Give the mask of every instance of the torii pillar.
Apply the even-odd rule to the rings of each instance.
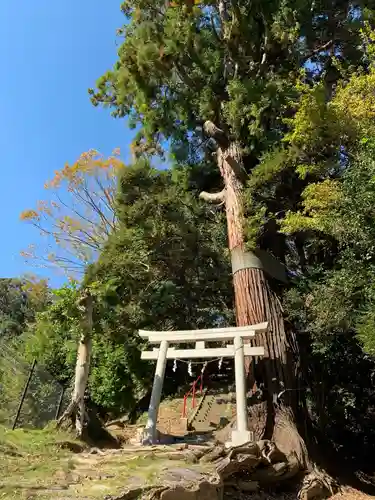
[[[232,430],[232,440],[231,445],[235,446],[244,444],[253,440],[252,432],[248,428],[247,404],[246,393],[246,385],[245,364],[243,338],[239,336],[235,336],[234,338],[235,358],[234,356],[235,364],[235,377],[237,426],[236,430]]]
[[[148,443],[153,444],[157,442],[157,424],[158,412],[161,399],[163,385],[167,361],[168,341],[164,340],[160,343],[159,353],[157,360],[153,385],[148,412],[148,418],[146,428],[146,434],[144,438]]]

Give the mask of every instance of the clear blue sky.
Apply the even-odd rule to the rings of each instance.
[[[120,10],[121,0],[65,0],[58,2],[47,0],[0,0],[0,55],[1,67],[0,90],[0,151],[1,155],[0,208],[1,218],[0,277],[17,276],[26,272],[41,272],[27,266],[19,255],[19,251],[38,238],[37,231],[19,220],[19,213],[26,208],[32,208],[37,200],[46,198],[43,183],[53,175],[54,170],[62,168],[65,162],[73,162],[83,152],[93,148],[109,155],[114,148],[119,147],[126,153],[133,133],[127,130],[125,121],[118,121],[111,117],[109,111],[92,107],[87,92],[101,74],[111,67],[117,57],[116,29],[123,24],[124,18]]]

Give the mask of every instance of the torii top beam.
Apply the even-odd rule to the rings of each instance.
[[[257,334],[267,332],[268,322],[264,322],[259,324],[239,327],[216,328],[195,330],[173,331],[153,331],[139,330],[140,337],[147,339],[151,343],[157,344],[164,340],[172,344],[184,343],[202,341],[221,341],[232,340],[236,337],[253,337]]]

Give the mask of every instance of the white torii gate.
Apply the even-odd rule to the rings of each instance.
[[[258,333],[262,333],[267,330],[268,322],[260,323],[261,324],[239,327],[233,327],[171,332],[167,331],[161,332],[140,330],[139,335],[147,340],[152,344],[160,344],[160,348],[155,348],[151,351],[143,351],[140,359],[149,360],[157,360],[154,380],[148,414],[148,420],[146,428],[147,439],[148,443],[156,443],[156,429],[158,413],[165,373],[167,359],[203,359],[229,357],[234,357],[235,363],[236,404],[237,412],[237,429],[232,432],[232,445],[240,445],[251,441],[251,434],[248,429],[247,418],[246,383],[244,356],[264,356],[264,347],[253,347],[243,344],[243,339],[253,337]],[[233,344],[228,344],[224,347],[216,348],[207,348],[204,342],[229,341],[233,339]],[[173,344],[186,344],[195,342],[195,349],[177,349],[168,345]]]

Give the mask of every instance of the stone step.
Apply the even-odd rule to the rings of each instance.
[[[233,405],[232,400],[234,395],[227,393],[223,389],[218,392],[214,390],[208,392],[200,410],[192,423],[192,427],[199,432],[208,432],[216,429],[223,424],[223,420],[230,421],[235,413],[235,405]]]

